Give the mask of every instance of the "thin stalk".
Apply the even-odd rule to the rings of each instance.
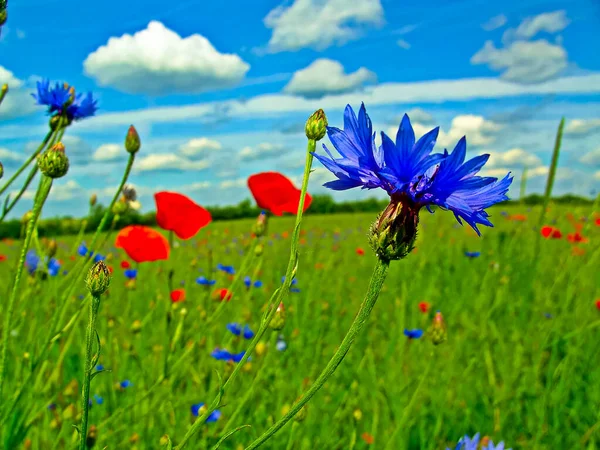
[[[173,450],[179,450],[183,449],[190,439],[200,428],[204,424],[206,419],[213,411],[217,409],[228,386],[235,378],[254,350],[259,341],[265,333],[270,322],[275,315],[277,310],[276,306],[286,298],[289,293],[290,287],[297,268],[298,254],[297,250],[304,205],[313,158],[312,152],[314,152],[316,147],[316,140],[308,140],[304,172],[294,231],[292,236],[290,254],[284,282],[273,294],[269,301],[258,331],[248,346],[242,359],[235,367],[232,373],[221,388],[211,404],[202,415],[199,416],[188,430],[181,441]]]
[[[368,290],[357,314],[351,326],[339,347],[315,382],[295,405],[277,422],[258,438],[248,446],[245,450],[250,450],[258,448],[280,429],[299,412],[302,408],[320,389],[323,385],[335,371],[348,352],[356,337],[364,327],[377,300],[386,277],[389,266],[389,262],[378,259],[375,266],[370,282]]]
[[[31,183],[37,173],[38,169],[37,163],[31,170],[24,184],[19,192],[16,196],[2,213],[0,217],[0,221],[1,223],[4,219],[13,208],[20,199]]]
[[[80,430],[79,449],[84,450],[88,449],[86,444],[89,413],[89,397],[92,371],[94,371],[92,349],[94,340],[96,333],[96,320],[100,303],[100,295],[93,295],[90,307],[90,312],[88,325],[86,335],[85,360],[84,371],[84,379],[82,389],[82,418]]]
[[[6,190],[14,181],[29,165],[43,150],[46,146],[54,133],[51,129],[47,134],[42,142],[38,147],[23,164],[4,184],[0,189],[0,195],[4,193]]]
[[[0,355],[0,398],[2,397],[2,393],[6,371],[6,361],[11,321],[14,305],[19,289],[20,282],[24,267],[26,255],[28,249],[31,243],[33,232],[42,209],[43,205],[47,198],[52,186],[52,179],[42,175],[38,189],[32,215],[27,227],[25,238],[21,251],[20,259],[18,265],[12,290],[4,316],[4,321],[2,341],[2,349]]]

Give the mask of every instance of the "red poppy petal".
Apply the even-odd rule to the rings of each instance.
[[[290,179],[277,172],[265,172],[253,175],[248,178],[248,186],[257,204],[260,208],[269,210],[276,215],[281,215],[285,212],[296,214],[300,197],[301,191],[295,187]],[[312,201],[312,197],[307,193],[305,198],[304,211],[308,208]]]
[[[118,234],[115,241],[115,247],[124,249],[129,258],[139,263],[168,259],[170,250],[167,239],[160,233],[148,227],[136,225],[123,228]]]
[[[551,235],[553,231],[553,227],[549,226],[543,226],[541,229],[541,233],[543,237],[547,238]]]
[[[195,235],[203,227],[209,224],[212,220],[211,214],[206,210],[187,197],[179,193],[163,191],[154,194],[157,210],[156,220],[159,226],[166,230],[172,231],[181,239],[189,239]]]

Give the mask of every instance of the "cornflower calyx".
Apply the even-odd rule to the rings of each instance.
[[[258,217],[253,227],[253,233],[258,237],[260,237],[264,235],[266,231],[267,223],[267,216],[265,212],[261,212]]]
[[[394,194],[390,197],[391,201],[372,226],[370,231],[369,238],[370,243],[377,256],[383,261],[388,261],[401,259],[407,256],[413,249],[416,238],[419,219],[418,212],[419,208],[407,197]]]
[[[141,146],[140,138],[138,133],[133,125],[131,125],[128,130],[125,141],[125,145],[126,151],[130,153],[130,154],[134,154],[138,152]]]
[[[89,271],[85,281],[89,291],[92,295],[97,297],[101,295],[108,290],[110,284],[111,276],[109,271],[107,267],[103,261],[98,261]]]
[[[325,114],[323,110],[319,109],[312,114],[308,119],[305,125],[305,133],[308,139],[317,141],[322,139],[325,135],[327,131],[328,122]]]
[[[63,176],[68,172],[69,166],[69,160],[65,153],[65,146],[60,142],[55,144],[38,157],[38,167],[43,174],[51,178],[59,178]]]

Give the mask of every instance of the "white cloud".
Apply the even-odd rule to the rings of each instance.
[[[509,42],[518,39],[529,39],[541,32],[554,33],[561,31],[569,25],[570,21],[566,16],[565,10],[560,10],[553,12],[543,13],[536,16],[526,18],[516,29],[507,29],[503,36],[503,42]]]
[[[490,168],[507,166],[508,167],[532,167],[536,168],[542,165],[540,158],[519,148],[515,148],[504,152],[490,152],[490,157],[485,166]]]
[[[335,95],[354,91],[359,89],[366,83],[376,81],[376,75],[364,67],[359,68],[356,72],[346,74],[340,62],[324,58],[316,60],[305,68],[297,71],[283,90],[287,93],[302,96],[306,98],[320,98],[326,95]]]
[[[172,153],[165,153],[163,154],[152,154],[142,158],[134,164],[134,170],[140,172],[144,172],[166,170],[195,171],[206,169],[211,165],[207,160],[191,161],[188,159]]]
[[[311,113],[320,108],[341,111],[349,103],[358,107],[363,100],[368,107],[412,103],[443,103],[449,101],[465,101],[477,99],[490,99],[531,95],[556,94],[575,95],[600,93],[600,73],[582,76],[564,77],[537,84],[523,85],[508,82],[493,78],[473,78],[454,80],[435,80],[420,82],[396,83],[382,83],[372,87],[364,92],[328,96],[317,100],[282,94],[264,94],[243,101],[233,100],[218,102],[193,104],[184,106],[168,106],[101,114],[95,117],[77,124],[77,132],[127,126],[134,122],[138,124],[171,123],[189,120],[199,120],[213,114],[215,108],[226,108],[229,117],[250,117],[257,118],[261,116],[271,117],[291,113]],[[0,129],[4,134],[4,128]]]
[[[218,52],[206,38],[198,34],[183,38],[157,21],[151,21],[147,28],[132,35],[126,34],[120,37],[111,37],[106,44],[89,55],[84,62],[85,73],[96,79],[100,85],[113,87],[124,92],[155,95],[181,93],[197,93],[232,86],[242,80],[250,66],[235,54],[225,54]]]
[[[360,37],[362,29],[369,25],[376,26],[383,24],[383,10],[380,0],[364,0],[357,2],[352,2],[345,0],[296,0],[290,5],[281,5],[270,11],[264,20],[265,26],[273,30],[268,45],[269,52],[294,51],[304,48],[312,48],[318,50],[323,50],[335,44],[340,45]]]
[[[247,179],[245,178],[237,178],[239,179],[227,180],[223,181],[219,183],[219,187],[222,189],[236,188],[243,187],[247,186]]]
[[[584,164],[595,166],[600,166],[600,147],[597,147],[597,148],[587,153],[581,157],[579,161]]]
[[[19,153],[14,152],[2,147],[0,147],[0,162],[5,163],[8,161],[15,162],[19,162],[23,160],[23,155],[17,154]]]
[[[410,49],[411,47],[410,43],[403,39],[399,39],[397,42],[397,45],[402,48],[406,50]]]
[[[473,146],[478,146],[487,145],[495,141],[495,134],[503,127],[494,122],[486,119],[484,117],[475,115],[459,115],[453,118],[449,131],[440,130],[439,136],[437,141],[439,145],[449,148],[453,148],[462,137],[466,135],[468,145]]]
[[[245,146],[239,153],[240,159],[247,161],[252,161],[266,159],[274,157],[278,157],[284,154],[284,147],[281,145],[266,142],[260,144],[255,147]]]
[[[503,167],[499,168],[493,168],[487,169],[487,166],[477,175],[495,177],[500,178],[504,177],[509,172],[515,174],[516,171],[520,175],[523,170],[522,166]],[[538,166],[527,170],[527,178],[530,179],[544,176],[548,176],[547,175],[549,171],[547,166]]]
[[[205,136],[201,138],[195,138],[190,140],[184,144],[180,146],[179,151],[182,155],[189,157],[193,157],[201,155],[205,155],[207,153],[221,150],[222,146],[220,142],[206,138]]]
[[[122,145],[116,144],[103,144],[97,148],[93,155],[93,160],[100,161],[113,161],[118,159],[122,159],[126,155],[126,151]]]
[[[559,45],[552,44],[543,39],[536,41],[517,41],[504,48],[496,48],[492,41],[486,41],[483,48],[478,51],[471,59],[471,64],[488,64],[491,69],[498,71],[502,71],[501,78],[509,81],[526,84],[547,81],[562,72],[567,66],[567,54],[564,48]]]
[[[412,124],[412,122],[423,124],[431,124],[434,119],[432,115],[421,108],[413,108],[406,112],[410,119]],[[397,120],[398,125],[402,118],[401,116]]]
[[[505,25],[507,21],[507,17],[503,14],[501,14],[490,18],[486,23],[482,24],[482,28],[486,31],[491,31],[499,28]]]
[[[50,201],[65,201],[80,197],[85,191],[79,183],[72,179],[68,180],[55,180],[52,186],[48,199]],[[24,200],[33,200],[37,189],[32,185],[22,194],[21,199]],[[19,193],[18,189],[11,192],[11,197],[15,197]]]
[[[596,180],[600,180],[600,170],[598,171],[596,171],[593,176],[594,176],[594,177]]]
[[[564,130],[565,134],[576,136],[583,136],[595,131],[600,130],[600,119],[596,118],[591,119],[574,119],[567,123]]]
[[[0,119],[9,119],[26,115],[35,111],[36,110],[34,98],[33,100],[27,91],[25,91],[25,82],[19,79],[10,71],[1,66],[0,67],[0,86],[7,84],[9,88],[0,108]]]

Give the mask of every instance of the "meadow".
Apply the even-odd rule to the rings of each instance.
[[[334,375],[295,419],[263,445],[269,449],[446,449],[464,435],[480,433],[515,450],[597,449],[600,445],[600,313],[598,277],[600,227],[595,223],[589,206],[551,205],[544,220],[562,231],[562,239],[543,239],[537,226],[540,208],[499,205],[489,210],[495,225],[479,237],[468,227],[458,225],[451,214],[423,212],[416,247],[404,260],[393,262],[378,301],[365,328]],[[97,249],[113,273],[109,291],[103,295],[96,326],[102,348],[97,364],[106,370],[92,380],[88,446],[103,449],[155,449],[167,446],[166,433],[176,442],[186,433],[201,403],[210,403],[236,363],[214,358],[213,350],[224,347],[233,354],[243,351],[249,341],[227,328],[233,322],[257,331],[266,303],[286,272],[294,217],[270,217],[262,255],[254,254],[251,236],[254,219],[211,223],[190,240],[175,240],[168,260],[139,264],[136,279],[125,277],[127,262],[136,267],[123,251],[114,247],[116,231],[108,232],[103,246]],[[341,342],[364,296],[376,259],[366,237],[374,214],[309,215],[302,221],[297,275],[286,303],[283,329],[267,331],[225,395],[222,404],[190,442],[190,448],[210,449],[230,431],[248,424],[219,444],[221,449],[243,449],[278,419],[314,380]],[[6,392],[20,400],[8,410],[3,404],[3,449],[59,449],[75,447],[78,437],[73,425],[80,422],[81,375],[89,298],[84,282],[66,278],[82,257],[76,250],[81,243],[73,236],[59,238],[55,257],[62,264],[56,277],[38,271],[22,278],[10,332]],[[21,246],[19,241],[0,241],[0,284],[4,298],[10,287]],[[419,338],[408,338],[403,330],[428,330],[437,311],[443,313],[448,340],[434,346],[428,333]],[[44,361],[37,360],[49,334],[53,341]],[[571,243],[566,236],[578,227],[585,240]],[[58,310],[64,314],[56,334],[49,329]],[[71,283],[76,283],[64,309],[59,302]],[[231,289],[231,301],[220,301],[219,288]],[[41,254],[51,241],[40,239],[37,247]],[[170,293],[175,287],[181,293],[174,302]],[[215,280],[215,285],[199,284],[204,280]]]

